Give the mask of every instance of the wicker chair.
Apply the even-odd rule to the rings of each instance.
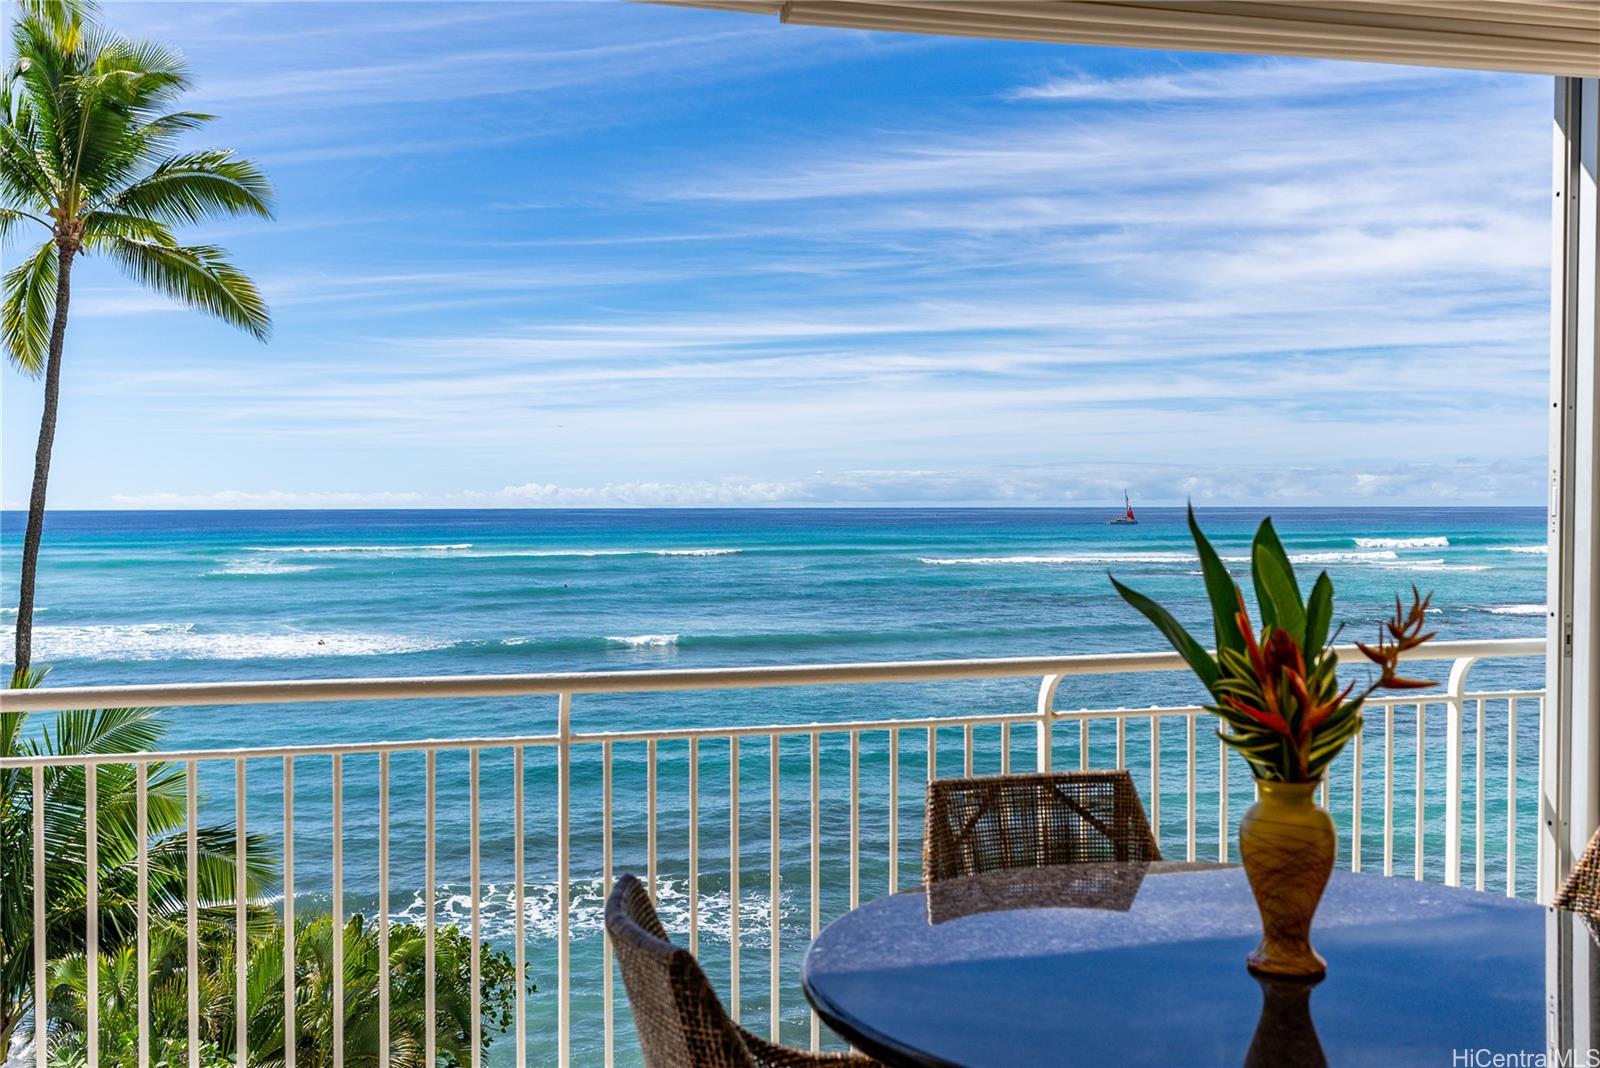
[[[875,1066],[876,1062],[855,1053],[812,1053],[775,1046],[738,1026],[727,1014],[693,955],[670,942],[643,884],[633,875],[622,875],[608,899],[605,914],[606,928],[621,970],[647,1068],[803,1068],[826,1065]]]
[[[1125,770],[1050,774],[1025,774],[931,781],[928,786],[925,829],[924,880],[928,882],[998,870],[1078,863],[1161,860],[1160,852],[1131,778]]]
[[[1556,907],[1600,919],[1600,830],[1590,840],[1585,850],[1556,896],[1553,903]]]

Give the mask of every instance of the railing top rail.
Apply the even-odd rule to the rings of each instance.
[[[1176,671],[1187,665],[1171,651],[1060,656],[594,672],[183,683],[0,690],[0,712],[56,711],[108,707],[184,707],[472,697],[504,697],[549,694],[635,693],[711,689],[733,689],[1046,676],[1071,676]],[[1433,661],[1539,656],[1547,649],[1543,638],[1441,642],[1430,644],[1409,659]],[[1340,646],[1340,661],[1362,660],[1354,646]]]

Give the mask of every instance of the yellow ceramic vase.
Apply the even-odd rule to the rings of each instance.
[[[1239,841],[1241,858],[1261,916],[1264,938],[1247,959],[1250,970],[1259,974],[1318,979],[1326,973],[1326,962],[1309,944],[1312,919],[1332,871],[1336,854],[1336,834],[1332,817],[1314,801],[1320,783],[1285,783],[1257,781],[1258,798],[1241,819]]]

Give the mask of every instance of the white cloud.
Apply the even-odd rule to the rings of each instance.
[[[1109,77],[1078,71],[1011,91],[1012,99],[1145,104],[1195,101],[1249,101],[1270,97],[1280,99],[1374,90],[1411,91],[1429,83],[1457,83],[1469,77],[1491,77],[1442,72],[1436,69],[1377,64],[1322,61],[1269,60],[1236,62],[1221,66],[1121,77]]]
[[[1528,486],[1537,488],[1542,459],[1438,464],[1393,463],[1369,467],[1274,467],[1199,469],[1190,466],[1117,464],[971,470],[848,470],[775,478],[729,477],[688,481],[632,481],[577,485],[531,482],[489,490],[464,490],[443,494],[418,491],[223,491],[208,493],[161,492],[118,495],[114,504],[126,508],[319,508],[456,507],[559,508],[847,506],[942,504],[1028,506],[1096,505],[1117,500],[1125,487],[1144,506],[1176,505],[1186,501],[1262,505],[1530,503]]]

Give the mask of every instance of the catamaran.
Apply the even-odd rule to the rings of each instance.
[[[1132,508],[1126,490],[1125,493],[1125,511],[1124,515],[1107,521],[1107,525],[1136,525],[1138,521]]]

